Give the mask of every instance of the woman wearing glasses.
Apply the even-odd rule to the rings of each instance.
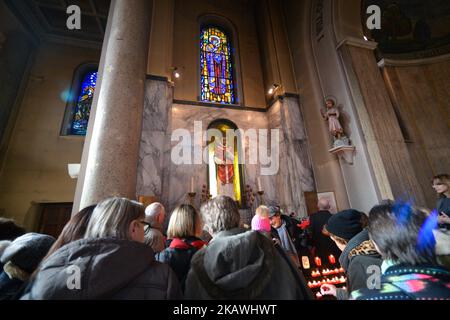
[[[184,291],[185,281],[190,268],[191,257],[200,249],[207,244],[199,238],[202,232],[203,226],[200,216],[192,205],[183,204],[174,209],[170,218],[167,231],[168,240],[167,243],[167,248],[158,255],[157,259],[161,262],[168,263],[175,272],[181,285],[182,290]]]
[[[105,200],[98,204],[92,214],[83,239],[65,245],[52,254],[43,264],[30,291],[23,299],[178,299],[182,297],[178,281],[170,267],[155,260],[153,250],[144,243],[145,224],[144,217],[144,208],[140,203],[123,198],[116,197]]]

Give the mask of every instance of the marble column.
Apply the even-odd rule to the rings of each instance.
[[[109,32],[105,38],[107,44],[103,49],[101,65],[103,64],[100,75],[100,86],[97,90],[98,98],[93,105],[91,119],[92,131],[88,130],[87,143],[83,152],[83,158],[87,161],[81,165],[86,167],[80,171],[85,173],[81,180],[82,187],[77,189],[81,194],[75,196],[74,210],[83,208],[100,201],[111,196],[121,196],[135,199],[136,192],[137,169],[144,103],[144,89],[148,50],[150,23],[151,2],[146,0],[118,0],[111,2],[113,7],[109,19]],[[78,197],[80,202],[76,203]]]
[[[269,124],[270,129],[280,129],[280,143],[279,150],[280,154],[279,165],[279,172],[275,175],[270,177],[275,194],[270,192],[267,195],[270,202],[272,200],[278,203],[286,210],[288,214],[295,212],[297,217],[303,217],[307,216],[307,209],[305,199],[304,192],[311,192],[315,190],[314,180],[308,147],[308,141],[298,99],[293,97],[284,97],[283,99],[276,102],[268,112]]]

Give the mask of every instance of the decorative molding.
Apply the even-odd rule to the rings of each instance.
[[[375,50],[378,46],[378,43],[373,41],[366,41],[366,40],[353,37],[345,37],[341,42],[340,41],[336,47],[336,50],[339,50],[341,46],[346,45],[363,48],[371,50]]]
[[[147,80],[154,80],[158,81],[169,82],[169,81],[168,77],[164,76],[153,75],[151,74],[147,74],[146,77]]]
[[[380,68],[384,68],[385,66],[400,67],[414,66],[425,65],[442,62],[450,60],[450,54],[446,54],[444,55],[427,58],[415,59],[394,59],[384,58],[377,63]]]
[[[79,38],[79,39],[62,36],[54,34],[42,34],[41,37],[41,41],[44,42],[62,45],[93,49],[100,50],[102,49],[102,42],[100,42],[92,40],[87,40]]]
[[[216,108],[223,109],[229,109],[245,111],[265,112],[268,110],[265,108],[261,108],[249,107],[237,105],[229,105],[205,102],[199,101],[181,100],[173,99],[173,104],[189,105],[196,106],[200,106]]]

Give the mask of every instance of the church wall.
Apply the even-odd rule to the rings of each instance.
[[[279,140],[279,157],[271,159],[278,162],[273,168],[277,171],[266,175],[262,174],[260,165],[249,163],[249,141],[244,138],[245,158],[243,185],[248,185],[257,192],[256,177],[261,177],[265,203],[277,202],[289,213],[294,212],[299,216],[306,216],[306,208],[304,192],[310,192],[315,190],[312,170],[308,153],[307,139],[297,97],[287,97],[274,103],[267,113],[255,111],[229,109],[176,103],[172,103],[172,89],[165,81],[148,79],[146,85],[146,96],[144,110],[143,130],[141,138],[140,157],[138,169],[137,196],[154,196],[161,201],[171,210],[177,205],[186,201],[190,186],[191,177],[195,178],[197,198],[195,204],[199,207],[202,185],[207,185],[207,163],[196,163],[193,153],[196,147],[206,147],[206,141],[199,141],[194,137],[196,121],[200,133],[206,130],[211,122],[218,119],[226,119],[235,123],[239,129],[245,130],[252,129],[277,129]],[[176,164],[170,156],[178,154],[174,148],[184,144],[190,152],[189,157],[193,164]],[[182,139],[177,136],[171,142],[171,134],[181,129],[189,132],[191,141]],[[276,141],[272,140],[268,130],[267,155],[272,156],[270,149]],[[252,213],[259,202],[257,198]],[[261,161],[260,154],[257,161]]]
[[[282,8],[279,0],[264,0],[257,3],[256,8],[256,17],[262,61],[262,67],[264,78],[264,87],[267,91],[274,84],[282,85],[282,91],[290,93],[297,93],[297,90],[293,72],[291,56],[282,12]],[[270,99],[271,95],[266,97]]]
[[[268,129],[267,117],[265,113],[253,111],[246,111],[215,108],[191,105],[174,104],[172,108],[172,124],[171,126],[172,132],[177,129],[186,129],[191,133],[192,141],[197,147],[206,146],[206,141],[194,140],[194,122],[197,121],[201,122],[201,126],[205,131],[211,122],[218,119],[227,119],[235,123],[238,129],[248,130],[249,129]],[[200,164],[188,165],[183,164],[177,165],[172,162],[170,164],[169,176],[168,203],[172,208],[183,201],[187,192],[189,191],[189,184],[192,176],[196,178],[196,184],[197,200],[200,196],[202,185],[207,185],[207,165],[204,163]],[[246,163],[244,173],[244,187],[247,183],[256,191],[256,177],[259,176],[259,165]],[[263,177],[262,180],[263,188],[269,189],[270,180]],[[244,145],[245,151],[248,156],[248,141],[244,140]],[[172,141],[171,146],[172,148],[178,144],[178,141]],[[194,151],[193,146],[190,150]]]
[[[286,29],[288,33],[289,44],[293,60],[294,72],[300,96],[301,108],[305,123],[306,130],[306,134],[308,138],[315,183],[317,192],[328,192],[332,191],[335,193],[338,209],[344,209],[349,207],[349,201],[340,166],[338,161],[335,156],[331,155],[328,151],[330,143],[330,138],[327,125],[321,116],[320,109],[323,105],[323,93],[313,57],[310,39],[311,1],[302,1],[285,1],[284,11],[286,22]]]
[[[147,74],[160,76],[170,78],[171,76],[171,72],[170,67],[172,67],[173,29],[174,0],[153,0],[153,5],[149,49],[147,70]]]
[[[66,105],[62,98],[62,93],[70,88],[74,71],[77,66],[84,62],[91,61],[98,61],[100,54],[98,50],[80,48],[55,44],[43,43],[38,49],[34,64],[31,70],[31,75],[24,94],[23,100],[10,142],[3,172],[0,178],[0,210],[4,210],[4,215],[15,218],[19,224],[23,223],[28,227],[27,223],[33,219],[26,214],[31,208],[32,202],[73,202],[76,180],[72,180],[67,173],[67,163],[80,163],[84,137],[63,137],[59,135]]]
[[[200,39],[198,19],[205,14],[214,14],[229,19],[236,28],[237,38],[232,40],[237,44],[236,49],[239,68],[237,68],[238,75],[237,89],[242,91],[240,104],[244,104],[248,107],[265,108],[265,90],[263,80],[255,19],[252,8],[243,1],[225,1],[187,0],[175,0],[173,50],[173,65],[179,68],[182,74],[181,79],[177,81],[173,97],[177,100],[197,101],[200,92],[199,83],[199,45]]]
[[[358,105],[357,110],[358,116],[367,113],[369,121],[366,123],[361,122],[362,130],[366,131],[367,127],[370,127],[373,134],[365,137],[366,142],[368,146],[377,145],[379,153],[392,193],[394,199],[411,200],[416,204],[424,207],[425,203],[421,188],[416,177],[410,156],[403,138],[402,133],[386,88],[372,50],[351,45],[346,45],[347,47],[342,49],[342,54],[346,57],[346,66],[347,72],[355,74],[357,82],[354,85],[354,91],[359,90],[363,98],[363,103]]]
[[[395,107],[405,131],[405,137],[416,175],[429,207],[434,207],[436,200],[436,196],[430,181],[431,177],[437,174],[449,172],[450,164],[450,93],[449,89],[450,77],[450,57],[440,61],[424,61],[417,65],[399,66],[392,62],[385,66],[383,72],[386,83]]]

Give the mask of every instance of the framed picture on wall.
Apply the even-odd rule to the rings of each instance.
[[[338,208],[337,206],[334,192],[330,191],[332,192],[325,192],[317,193],[317,196],[318,200],[323,199],[325,199],[329,201],[330,205],[330,211],[333,215],[334,214],[338,212]]]

